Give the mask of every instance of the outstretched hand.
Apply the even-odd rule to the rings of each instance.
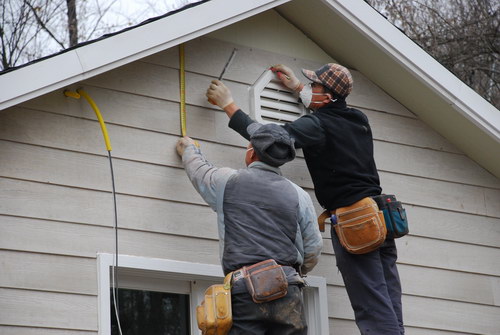
[[[229,105],[234,102],[231,92],[227,86],[225,86],[223,82],[218,80],[213,80],[209,86],[207,90],[206,95],[208,99],[211,103],[216,105],[223,109]]]
[[[301,85],[301,83],[290,68],[282,64],[278,64],[271,67],[271,70],[277,74],[278,78],[285,86],[294,91],[298,91]]]
[[[181,158],[185,150],[185,148],[191,145],[199,146],[196,141],[191,138],[187,136],[184,136],[177,141],[176,147],[177,153]]]

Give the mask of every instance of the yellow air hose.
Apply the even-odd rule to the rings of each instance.
[[[116,269],[118,266],[118,238],[117,234],[118,230],[116,200],[114,176],[112,164],[111,153],[112,148],[105,123],[99,109],[91,97],[82,89],[78,89],[75,91],[65,90],[63,95],[76,99],[85,98],[94,111],[97,118],[100,124],[106,147],[108,154],[111,170],[112,183],[115,217],[115,244],[116,248],[115,253],[115,262],[112,273],[113,277],[112,281],[113,287],[113,295],[115,311],[118,325],[119,333],[122,334],[119,316],[118,305],[117,290],[118,290]],[[185,59],[184,44],[179,44],[180,82],[180,112],[181,134],[183,136],[187,136],[186,118],[185,69]],[[199,143],[195,140],[195,146],[200,147]]]
[[[77,99],[84,97],[94,111],[100,124],[108,155],[111,173],[112,188],[112,192],[114,208],[114,221],[115,243],[115,256],[112,271],[112,287],[115,315],[117,320],[118,330],[120,335],[122,334],[121,324],[119,316],[118,289],[117,269],[118,267],[118,232],[117,209],[114,176],[111,153],[112,149],[106,126],[99,109],[91,97],[82,89],[77,89],[76,92],[67,90],[63,91],[65,96]]]
[[[85,98],[94,111],[100,124],[105,143],[107,151],[111,151],[112,150],[106,126],[99,109],[91,97],[82,89],[77,89],[77,92],[65,90],[64,93],[66,96],[78,99],[82,96]]]

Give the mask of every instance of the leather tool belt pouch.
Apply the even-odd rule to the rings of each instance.
[[[288,282],[285,274],[281,266],[276,263],[273,259],[268,259],[270,260],[263,261],[250,266],[243,267],[245,275],[245,283],[248,291],[252,297],[252,300],[256,303],[261,303],[279,299],[287,294]]]
[[[331,217],[331,213],[329,210],[325,210],[319,215],[317,220],[320,232],[324,232],[325,230],[325,220]]]
[[[362,254],[370,252],[378,248],[384,242],[387,233],[383,213],[379,210],[375,201],[371,197],[367,197],[349,206],[336,209],[335,214],[337,218],[337,223],[334,227],[340,242],[347,251],[354,254]]]
[[[232,325],[231,292],[231,279],[232,273],[229,273],[224,280],[224,284],[218,284],[210,286],[205,292],[204,299],[201,304],[196,308],[198,328],[202,331],[202,335],[227,335]]]
[[[408,225],[408,221],[405,210],[402,205],[400,201],[397,201],[395,195],[389,195],[384,194],[372,197],[376,202],[379,208],[383,212],[387,230],[387,238],[398,238],[408,234],[409,230]]]

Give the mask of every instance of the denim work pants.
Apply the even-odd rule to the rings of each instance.
[[[290,284],[288,287],[288,292],[286,296],[276,300],[264,303],[254,303],[250,295],[247,291],[244,292],[232,293],[232,301],[233,325],[228,335],[307,335],[307,329],[301,289],[297,284]]]
[[[339,241],[335,230],[332,225],[331,235],[338,268],[341,272],[352,307],[355,315],[356,323],[362,335],[404,335],[401,297],[402,291],[398,271],[396,266],[397,252],[395,241],[391,239],[386,240],[379,249],[365,254],[351,254],[344,249]]]

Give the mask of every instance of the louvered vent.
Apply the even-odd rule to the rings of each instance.
[[[266,70],[258,79],[250,89],[250,101],[251,105],[250,114],[257,122],[264,123],[273,123],[282,124],[293,121],[306,113],[306,109],[298,100],[296,96],[277,79],[275,74],[270,70]]]

